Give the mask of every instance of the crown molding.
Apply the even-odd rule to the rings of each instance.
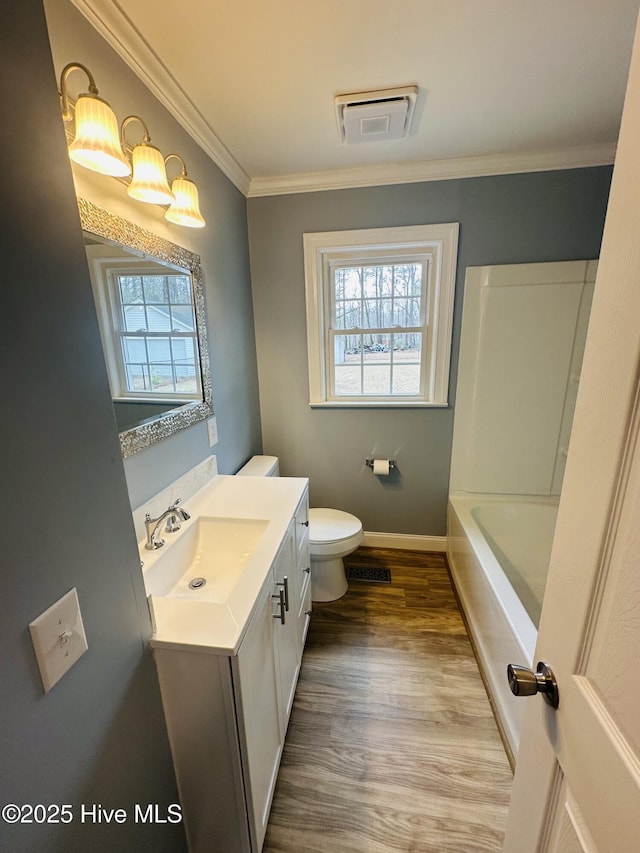
[[[248,197],[256,197],[342,189],[417,182],[447,180],[474,177],[591,167],[612,164],[615,158],[616,143],[603,143],[583,146],[539,151],[500,154],[361,167],[350,169],[255,178],[251,179]]]
[[[431,181],[599,166],[614,163],[616,143],[606,143],[539,151],[521,152],[370,166],[345,169],[250,178],[226,147],[121,7],[117,0],[72,0],[74,5],[230,180],[245,196],[254,197]]]
[[[186,93],[171,74],[117,2],[106,0],[72,0],[73,4],[141,80],[154,95],[169,111],[185,130],[241,192],[246,196],[250,186],[250,178],[220,140]]]

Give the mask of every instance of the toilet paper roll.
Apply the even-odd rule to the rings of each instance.
[[[378,476],[388,476],[390,472],[390,463],[388,459],[373,459],[373,473]]]

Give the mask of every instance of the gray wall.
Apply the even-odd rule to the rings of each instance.
[[[309,409],[302,234],[308,232],[459,221],[460,231],[450,391],[450,404],[454,401],[464,278],[466,266],[594,258],[598,256],[612,169],[599,168],[390,186],[248,199],[250,247],[264,452],[279,455],[283,474],[311,477],[311,505],[341,508],[359,515],[366,530],[427,535],[444,535],[454,409],[319,409]],[[368,455],[397,459],[399,475],[380,481],[363,463]]]
[[[182,825],[112,825],[80,823],[80,803],[132,810],[134,803],[158,803],[161,810],[178,801],[154,665],[145,645],[150,630],[122,463],[98,333],[41,1],[11,0],[2,8],[8,25],[0,28],[0,112],[7,118],[1,144],[4,164],[1,245],[2,301],[0,343],[5,401],[0,421],[2,547],[0,645],[0,804],[72,804],[76,815],[73,823],[13,825],[0,821],[0,849],[14,853],[45,851],[130,853],[135,850],[174,853],[185,849]],[[27,625],[71,588],[76,586],[90,649],[50,692],[44,695]]]
[[[214,452],[220,473],[232,473],[252,454],[261,450],[261,440],[258,389],[249,264],[245,199],[68,0],[46,0],[45,5],[56,74],[70,61],[85,63],[94,75],[100,94],[111,104],[121,122],[126,115],[138,114],[147,122],[153,142],[166,154],[177,151],[185,160],[189,174],[199,186],[202,213],[208,225],[203,229],[182,228],[167,222],[160,207],[135,202],[127,197],[125,184],[74,166],[73,171],[77,194],[201,256],[206,293],[214,402],[220,442],[210,450],[204,422],[127,459],[124,465],[133,509]],[[78,71],[68,77],[72,96],[86,90],[86,78]],[[129,140],[135,144],[141,137],[140,125],[132,124],[127,131]]]

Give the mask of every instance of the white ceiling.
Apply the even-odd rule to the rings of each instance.
[[[613,162],[639,0],[310,0],[119,0],[72,0],[240,188],[249,195],[515,171]],[[333,98],[342,93],[417,84],[419,93],[411,136],[395,141],[347,146],[339,142]]]

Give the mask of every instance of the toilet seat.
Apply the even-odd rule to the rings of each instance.
[[[324,508],[312,508],[309,512],[309,538],[310,546],[319,546],[337,544],[358,535],[362,532],[362,525],[359,519],[349,513],[339,510]]]

